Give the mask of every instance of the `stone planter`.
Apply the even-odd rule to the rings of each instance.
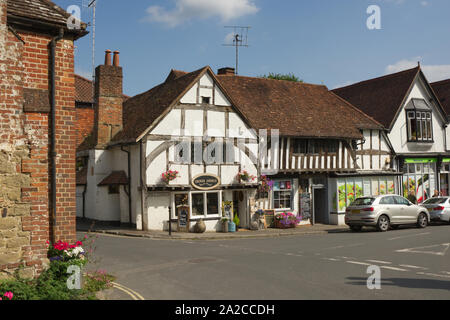
[[[200,219],[194,226],[194,232],[197,233],[204,233],[206,230],[206,225],[202,219]]]
[[[223,233],[227,233],[229,232],[228,225],[228,221],[223,221],[221,222],[222,226],[222,231]]]
[[[297,226],[294,224],[286,224],[288,225],[283,224],[279,221],[278,220],[274,220],[274,227],[280,229],[287,229],[294,228]]]

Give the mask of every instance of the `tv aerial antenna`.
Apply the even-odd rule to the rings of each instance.
[[[82,4],[84,8],[91,9],[92,9],[92,76],[93,84],[94,86],[95,74],[95,53],[96,33],[96,12],[97,0],[82,0]]]
[[[239,48],[242,47],[248,47],[248,32],[251,27],[249,26],[225,26],[225,28],[234,30],[230,34],[229,32],[229,36],[232,36],[232,43],[227,43],[222,45],[225,46],[230,46],[235,47],[236,55],[235,73],[237,76],[238,72],[239,60]]]

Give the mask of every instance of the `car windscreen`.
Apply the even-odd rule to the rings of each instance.
[[[446,202],[447,200],[447,198],[432,198],[427,200],[423,203],[426,204],[442,204]]]
[[[361,206],[372,205],[373,201],[374,203],[375,198],[359,198],[355,200],[350,206]]]

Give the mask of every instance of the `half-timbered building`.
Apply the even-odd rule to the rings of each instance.
[[[398,188],[397,192],[407,197],[412,192],[420,203],[431,197],[437,189],[444,195],[449,195],[448,180],[449,176],[450,154],[448,150],[448,117],[440,101],[432,87],[428,82],[419,65],[415,68],[358,83],[334,90],[335,93],[381,123],[387,130],[386,134],[381,136],[365,133],[365,143],[361,145],[357,152],[364,155],[360,159],[366,163],[370,160],[370,166],[377,165],[383,165],[390,161],[391,166],[401,174],[396,181],[388,180],[386,185],[380,183],[377,190],[372,188],[371,193],[376,194],[385,192],[386,188]],[[375,159],[366,151],[379,141],[394,150],[394,157]]]

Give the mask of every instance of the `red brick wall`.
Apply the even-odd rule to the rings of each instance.
[[[77,108],[76,111],[76,121],[77,141],[76,139],[77,148],[84,140],[87,137],[93,132],[94,122],[94,109],[90,108]]]
[[[26,265],[25,274],[33,276],[42,271],[43,264],[47,263],[46,256],[46,241],[51,239],[51,231],[55,230],[56,239],[74,241],[76,237],[75,220],[76,215],[75,156],[76,140],[74,94],[74,70],[73,39],[62,39],[57,46],[56,73],[56,112],[57,192],[56,225],[52,228],[50,210],[50,159],[49,155],[50,141],[50,114],[41,112],[25,113],[23,109],[23,88],[49,90],[49,45],[51,37],[25,32],[19,32],[20,37],[24,40],[24,44],[5,28],[5,10],[6,0],[0,0],[0,70],[7,70],[0,74],[0,186],[0,248],[0,278],[2,271],[12,270],[20,265]]]

